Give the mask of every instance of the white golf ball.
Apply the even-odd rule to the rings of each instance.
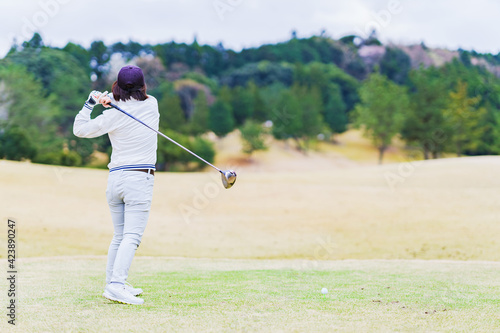
[[[326,288],[322,288],[321,291],[322,294],[327,294],[328,293],[328,289]]]

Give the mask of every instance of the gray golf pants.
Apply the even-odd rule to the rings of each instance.
[[[114,227],[114,236],[110,245],[108,253],[108,259],[106,273],[106,283],[114,282],[125,283],[133,258],[142,238],[147,222],[151,205],[154,181],[154,176],[144,172],[127,170],[114,171],[109,174],[106,195]]]

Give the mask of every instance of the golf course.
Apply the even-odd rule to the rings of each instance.
[[[252,162],[234,167],[238,174],[238,182],[229,190],[224,189],[216,172],[156,174],[152,209],[147,228],[131,269],[129,280],[133,285],[143,288],[145,304],[137,307],[113,303],[102,297],[107,253],[112,230],[105,194],[108,172],[104,170],[41,165],[24,162],[0,161],[2,220],[14,219],[17,231],[18,301],[16,328],[8,327],[6,318],[0,322],[0,331],[46,332],[273,331],[338,331],[342,332],[405,331],[487,332],[500,331],[500,230],[499,157],[486,156],[422,161],[405,161],[396,151],[387,164],[380,166],[365,161],[342,158],[338,149],[299,158],[293,151],[273,146],[271,151],[255,157]],[[7,243],[5,235],[0,241],[2,264],[6,266]],[[230,160],[220,160],[219,164],[233,167]],[[2,279],[1,290],[8,290],[6,279]],[[289,158],[287,171],[280,166]],[[231,152],[229,138],[224,149]]]
[[[0,24],[0,225],[0,333],[299,332],[464,332],[500,332],[500,53],[498,16],[500,1],[341,1],[145,0],[136,2],[41,0],[4,2]]]

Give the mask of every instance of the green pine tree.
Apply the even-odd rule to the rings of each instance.
[[[295,87],[291,90],[299,97],[300,111],[300,129],[298,133],[300,138],[302,139],[303,147],[306,151],[308,148],[308,143],[311,138],[315,138],[322,130],[324,123],[321,115],[322,105],[321,93],[318,88],[308,89],[304,87]]]
[[[326,105],[323,112],[324,120],[333,133],[342,133],[346,131],[348,122],[348,118],[346,112],[346,105],[343,100],[340,88],[337,84],[332,84]]]
[[[205,93],[203,91],[199,91],[197,96],[194,101],[194,112],[192,117],[190,120],[188,128],[190,134],[195,135],[202,134],[209,130],[208,117],[209,119],[209,109]]]
[[[185,128],[186,120],[184,113],[181,106],[180,99],[178,95],[174,93],[164,95],[159,103],[160,119],[160,124],[161,128],[170,129],[174,130],[178,132],[182,132]]]
[[[278,101],[275,109],[272,114],[272,118],[273,124],[272,133],[275,138],[282,140],[290,138],[293,138],[297,140],[300,134],[301,126],[301,117],[302,113],[300,104],[297,96],[289,89],[282,91],[282,92]]]
[[[252,117],[253,112],[254,108],[254,100],[251,91],[246,88],[239,86],[232,89],[231,103],[234,116],[237,127],[243,124],[247,119]]]
[[[478,144],[480,140],[482,132],[482,128],[478,126],[482,117],[486,114],[486,110],[477,106],[482,98],[478,97],[469,98],[467,94],[467,84],[459,80],[456,91],[450,92],[450,100],[448,105],[444,112],[446,121],[452,126],[452,141],[455,147],[456,152],[459,157],[465,149],[469,148],[474,149]]]
[[[323,123],[321,115],[321,95],[318,89],[309,89],[303,86],[294,85],[291,89],[283,90],[277,104],[277,108],[273,113],[273,136],[279,139],[293,138],[296,141],[298,150],[307,150],[310,138],[315,137],[320,133]]]
[[[260,89],[253,81],[250,81],[247,86],[247,89],[251,95],[253,100],[252,107],[253,108],[250,113],[253,119],[260,121],[265,121],[270,119],[269,108],[266,104],[261,94]]]
[[[449,127],[444,118],[443,111],[447,104],[447,100],[446,83],[439,74],[438,70],[432,67],[427,69],[421,69],[410,74],[411,82],[413,86],[413,92],[410,96],[410,106],[405,124],[401,134],[407,143],[413,144],[422,149],[424,158],[427,159],[432,155],[435,159],[442,153],[445,148],[445,140],[443,138],[449,136]]]
[[[234,129],[235,123],[230,104],[221,100],[218,100],[211,106],[209,114],[209,127],[217,136],[222,137],[226,135]]]

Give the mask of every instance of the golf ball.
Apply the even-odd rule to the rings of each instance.
[[[322,288],[321,291],[322,294],[327,294],[328,293],[328,289],[326,288]]]

